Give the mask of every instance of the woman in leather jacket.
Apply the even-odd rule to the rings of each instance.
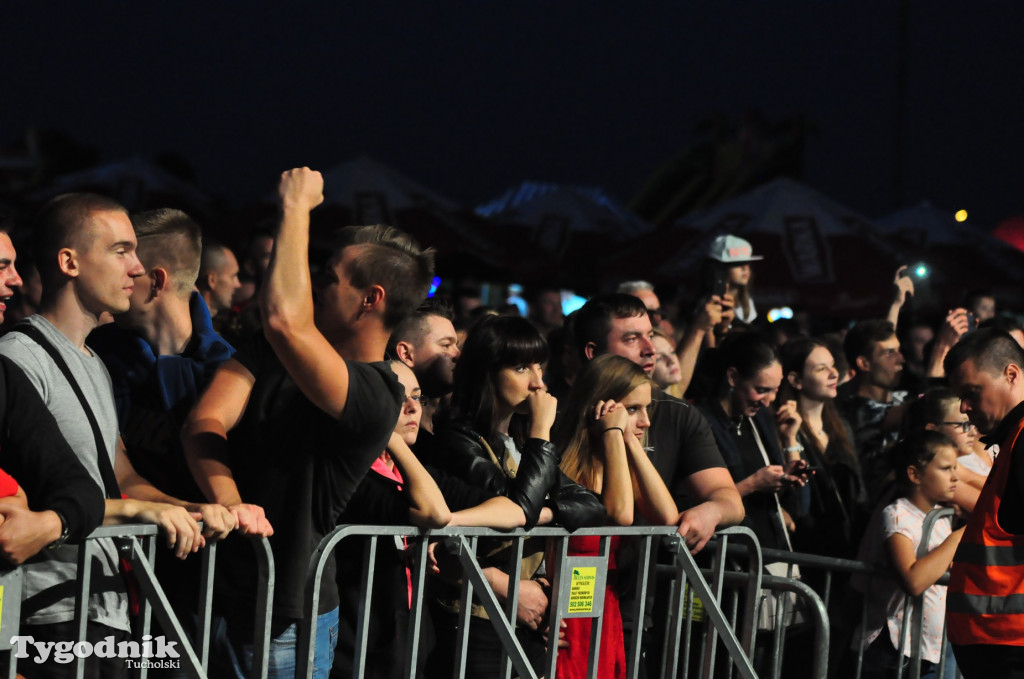
[[[549,437],[556,413],[557,402],[544,385],[541,366],[548,358],[547,342],[527,320],[517,317],[485,317],[470,331],[454,370],[454,386],[450,404],[435,417],[435,436],[431,450],[425,451],[424,462],[491,492],[508,497],[524,510],[527,530],[536,525],[545,505],[552,510],[554,521],[570,529],[584,526],[605,525],[605,508],[594,494],[567,479],[559,470],[559,457]],[[544,644],[536,630],[542,633],[548,606],[546,581],[534,577],[543,559],[543,543],[534,546],[526,545],[517,611],[519,638],[538,671],[543,663]],[[467,676],[497,676],[501,645],[490,623],[475,616],[471,625]],[[479,549],[479,555],[489,552],[485,574],[499,598],[508,591],[508,560],[501,549]]]

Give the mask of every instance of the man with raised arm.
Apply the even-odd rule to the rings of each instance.
[[[36,388],[64,436],[106,497],[104,523],[142,521],[159,525],[180,559],[198,550],[205,542],[196,520],[202,517],[208,530],[220,537],[234,527],[234,519],[224,507],[190,504],[164,494],[136,472],[127,457],[119,434],[109,374],[98,356],[86,344],[86,336],[98,325],[101,314],[126,312],[136,279],[145,272],[135,253],[136,237],[125,209],[111,199],[91,194],[66,194],[50,200],[37,215],[33,230],[33,253],[44,287],[39,314],[29,317],[0,340],[0,353],[18,364]],[[43,561],[27,568],[22,634],[31,634],[38,641],[74,641],[77,636],[73,630],[74,605],[73,586],[78,566],[74,552],[56,550]],[[93,570],[105,580],[93,586],[86,640],[94,643],[111,635],[117,640],[127,638],[129,631],[128,604],[115,545],[110,539],[98,541],[100,566]],[[124,663],[95,661],[103,666],[101,676],[117,676],[126,669]],[[66,665],[53,667],[55,673],[38,676],[70,676],[72,670]]]
[[[250,534],[269,535],[276,569],[271,647],[271,677],[293,677],[298,625],[304,614],[304,589],[308,562],[319,541],[332,530],[360,481],[389,441],[403,401],[403,389],[383,357],[391,330],[425,299],[433,273],[433,252],[420,250],[407,235],[386,226],[347,227],[338,234],[314,305],[308,256],[310,211],[323,201],[321,173],[303,168],[282,173],[279,191],[283,218],[261,294],[265,336],[258,336],[221,367],[184,428],[183,441],[194,476],[208,498],[235,508]],[[253,593],[258,583],[250,546],[226,543],[221,557],[225,578],[219,590],[228,601],[229,632],[247,672],[252,652]],[[333,557],[326,568],[317,616],[315,676],[326,676],[337,630],[338,598]]]

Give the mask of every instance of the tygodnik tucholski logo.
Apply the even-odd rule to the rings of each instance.
[[[153,637],[149,635],[143,635],[141,643],[134,641],[123,641],[115,643],[113,636],[109,636],[95,644],[85,641],[36,642],[32,636],[12,636],[11,641],[15,657],[19,659],[30,659],[37,664],[49,662],[60,664],[72,663],[76,658],[98,657],[103,658],[123,658],[129,668],[180,668],[180,656],[175,647],[178,642],[169,642],[162,636]]]

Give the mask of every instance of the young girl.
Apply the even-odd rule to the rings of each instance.
[[[611,524],[632,526],[635,508],[651,525],[675,524],[679,513],[671,495],[642,447],[650,422],[648,412],[652,399],[652,385],[642,369],[631,361],[615,355],[603,355],[589,362],[575,382],[554,439],[557,447],[563,451],[561,467],[567,476],[601,496]],[[619,539],[612,538],[601,637],[598,674],[599,679],[619,679],[626,676],[624,641],[618,598],[615,589],[615,556]],[[590,654],[591,618],[567,619],[566,639],[568,646],[558,650],[557,679],[585,678]],[[570,538],[569,553],[575,556],[598,556],[599,537]]]
[[[868,599],[864,661],[862,679],[894,677],[896,667],[906,663],[897,656],[905,611],[905,595],[917,596],[923,593],[922,679],[933,677],[942,652],[942,635],[945,613],[946,587],[934,584],[948,570],[964,529],[952,531],[950,519],[945,518],[933,525],[928,544],[930,551],[923,557],[917,557],[925,517],[935,507],[952,502],[957,483],[957,453],[952,441],[942,432],[928,430],[903,440],[892,452],[901,496],[884,508],[869,530],[862,553],[863,560],[892,568],[898,577],[896,582],[883,579],[872,580],[865,593]],[[908,620],[904,652],[905,657],[911,656],[910,625]]]

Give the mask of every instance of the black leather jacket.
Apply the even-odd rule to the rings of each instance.
[[[514,473],[503,463],[504,451],[495,454],[482,436],[463,423],[446,421],[438,423],[430,449],[423,451],[423,462],[496,494],[508,497],[522,508],[526,516],[526,529],[534,527],[544,506],[550,507],[558,524],[571,530],[581,527],[606,525],[606,512],[599,498],[588,490],[570,480],[558,469],[559,457],[552,442],[528,438],[521,453],[521,461]]]

